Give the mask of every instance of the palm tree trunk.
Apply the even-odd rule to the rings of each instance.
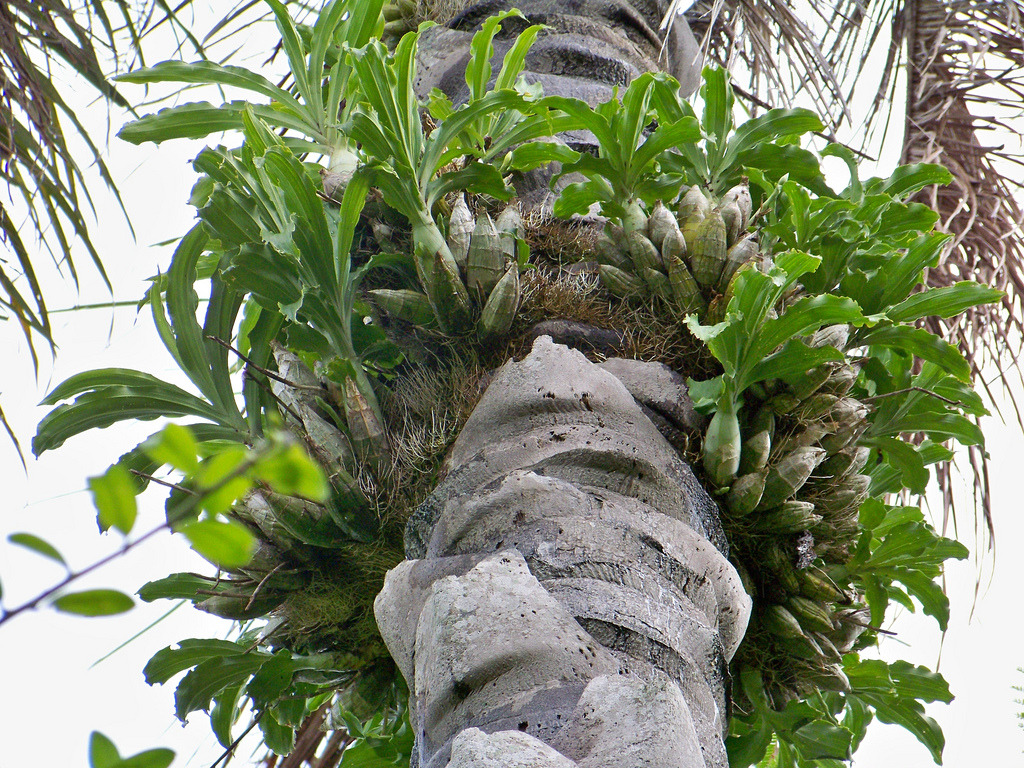
[[[700,49],[684,19],[672,24],[665,38],[660,28],[671,3],[667,0],[523,0],[513,3],[506,0],[489,0],[468,4],[447,25],[431,28],[421,38],[421,47],[426,53],[420,68],[420,88],[424,93],[437,86],[457,100],[467,92],[463,77],[469,42],[475,29],[487,18],[510,8],[518,8],[528,21],[507,20],[496,44],[498,62],[526,24],[543,24],[547,28],[527,56],[525,69],[528,81],[542,83],[546,95],[569,95],[596,103],[608,101],[615,86],[623,87],[642,72],[664,70],[678,79],[688,93],[696,87],[700,74]]]
[[[376,604],[378,621],[389,648],[410,685],[412,721],[417,737],[413,766],[664,766],[668,768],[726,768],[723,736],[727,725],[726,667],[745,630],[751,603],[727,558],[716,505],[618,378],[575,351],[541,337],[524,361],[506,363],[488,388],[453,448],[448,475],[414,517],[407,532],[407,560],[390,573]],[[651,365],[644,380],[657,381],[659,367]]]
[[[407,560],[390,573],[374,607],[383,636],[411,688],[411,720],[417,736],[412,765],[424,768],[506,766],[662,766],[666,768],[726,768],[724,736],[728,723],[727,666],[745,631],[751,603],[728,559],[717,508],[688,467],[639,406],[623,380],[640,396],[686,403],[685,390],[663,367],[625,360],[600,365],[542,335],[523,362],[508,362],[496,375],[451,451],[448,474],[410,522],[406,539]],[[576,3],[526,0],[516,3],[530,22],[549,26],[526,60],[526,77],[554,93],[602,102],[641,73],[665,67],[692,88],[699,74],[696,43],[681,19],[663,48],[659,29],[668,1],[582,0]],[[462,72],[474,26],[510,3],[490,0],[473,6],[421,38],[420,91],[441,87],[455,102],[465,97]],[[508,19],[505,39],[495,42],[499,60],[519,29]],[[587,149],[593,137],[564,136],[576,148]]]

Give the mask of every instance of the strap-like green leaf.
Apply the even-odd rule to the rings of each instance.
[[[288,59],[289,68],[297,89],[306,103],[313,111],[314,116],[320,113],[320,78],[311,79],[307,68],[303,43],[296,27],[285,5],[278,0],[265,0],[274,13],[277,27],[281,35],[282,46]]]
[[[205,660],[197,666],[182,679],[175,692],[175,705],[177,717],[184,722],[186,717],[190,712],[209,708],[212,697],[221,691],[231,686],[240,684],[258,670],[267,659],[268,655],[257,653],[250,653],[230,656],[219,656]]]
[[[150,140],[156,143],[178,138],[201,139],[215,133],[242,129],[242,113],[247,109],[251,109],[259,117],[272,126],[291,129],[305,135],[310,135],[310,126],[308,122],[286,111],[274,109],[265,105],[253,105],[244,101],[234,101],[215,106],[207,102],[197,102],[166,108],[127,124],[117,134],[119,138],[137,145]]]
[[[713,175],[718,175],[725,167],[723,160],[729,135],[732,130],[734,96],[728,82],[728,75],[725,69],[717,67],[705,67],[703,74],[704,82],[700,90],[704,105],[702,124],[708,141],[708,163]]]
[[[948,170],[939,165],[922,163],[900,166],[886,179],[871,179],[865,183],[865,191],[869,193],[884,193],[899,198],[904,198],[925,187],[933,185],[943,186],[948,184],[954,179]]]
[[[920,358],[934,363],[944,370],[961,380],[966,382],[970,380],[970,367],[957,348],[926,330],[909,326],[887,326],[870,330],[858,340],[863,344],[889,347],[910,353]]]
[[[493,89],[500,90],[514,88],[517,79],[524,68],[525,58],[540,32],[544,29],[544,25],[532,25],[520,33],[512,47],[505,55]]]
[[[171,60],[115,77],[115,81],[145,84],[163,82],[211,84],[242,88],[268,97],[281,108],[286,109],[311,123],[307,109],[297,102],[289,92],[275,85],[261,75],[239,66],[223,65],[210,61],[185,62]]]
[[[729,141],[722,160],[723,170],[733,165],[741,154],[754,149],[760,145],[780,138],[824,130],[820,120],[814,113],[804,109],[773,109],[760,116],[746,121],[739,126]]]
[[[955,316],[974,306],[998,301],[1005,295],[1003,291],[971,281],[963,281],[950,286],[928,290],[914,294],[886,311],[886,315],[895,322],[912,322],[923,317],[939,317],[946,318]]]

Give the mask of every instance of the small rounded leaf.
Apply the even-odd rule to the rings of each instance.
[[[198,467],[198,444],[190,429],[178,424],[169,424],[163,430],[145,442],[144,447],[147,454],[154,460],[186,473],[194,472]]]
[[[58,563],[67,568],[67,564],[65,560],[58,550],[46,541],[37,536],[29,533],[20,532],[8,535],[8,541],[13,544],[29,549]]]
[[[131,597],[119,591],[110,589],[93,589],[74,593],[65,594],[53,600],[52,606],[62,612],[85,616],[104,616],[120,614],[130,610],[135,606]]]
[[[89,478],[88,483],[97,511],[97,518],[101,531],[108,531],[112,526],[126,535],[132,530],[137,515],[136,486],[130,473],[123,465],[115,464],[102,475]]]
[[[265,482],[276,492],[284,495],[297,496],[316,501],[325,501],[329,493],[329,485],[321,467],[297,444],[292,444],[279,451],[272,452],[258,461],[251,471],[251,475]]]
[[[124,759],[115,765],[114,768],[168,768],[174,760],[175,755],[174,751],[166,748],[156,748],[145,751]]]
[[[250,562],[256,543],[252,534],[242,524],[232,521],[224,521],[213,519],[206,519],[186,524],[178,529],[189,541],[194,550],[217,566],[228,569],[242,567]]]
[[[90,734],[89,751],[89,762],[90,768],[112,768],[119,763],[121,759],[119,753],[112,741],[100,732],[95,731]]]

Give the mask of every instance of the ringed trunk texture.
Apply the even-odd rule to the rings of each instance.
[[[542,335],[524,361],[507,363],[496,375],[451,451],[447,475],[409,523],[405,561],[390,572],[375,607],[382,635],[409,685],[411,721],[416,734],[413,768],[584,767],[727,768],[723,737],[728,724],[727,665],[743,637],[751,603],[728,559],[717,507],[638,402],[675,415],[686,408],[685,386],[663,366],[622,359],[598,364]],[[549,26],[526,58],[525,79],[542,84],[544,91],[602,103],[644,71],[667,70],[692,92],[700,76],[699,50],[683,18],[677,20],[667,41],[658,30],[669,0],[522,0],[515,4],[531,22]],[[464,75],[472,33],[485,18],[514,4],[490,0],[466,6],[447,26],[429,29],[421,38],[417,89],[424,95],[437,86],[458,103],[466,98]],[[550,174],[541,171],[517,182],[522,205],[537,210],[551,205]],[[496,42],[495,73],[524,22],[509,18]],[[584,132],[559,137],[581,151],[596,151],[594,137]]]
[[[723,738],[727,722],[726,665],[743,637],[751,604],[726,556],[717,507],[619,378],[580,354],[541,336],[526,359],[501,367],[453,447],[448,474],[411,522],[407,534],[407,560],[390,572],[375,607],[381,631],[411,690],[411,720],[417,736],[412,765],[422,768],[479,768],[523,766],[659,766],[663,768],[726,768]],[[646,367],[648,382],[657,383],[662,366],[631,361],[611,361],[610,369]]]

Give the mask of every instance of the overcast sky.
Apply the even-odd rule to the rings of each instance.
[[[44,610],[24,615],[1,627],[0,768],[87,766],[87,735],[94,729],[110,735],[124,755],[160,745],[178,750],[175,766],[207,766],[221,753],[201,712],[185,730],[173,718],[173,686],[148,688],[140,671],[151,654],[179,638],[225,636],[229,626],[185,606],[96,667],[89,666],[165,613],[173,604],[160,602],[112,619],[75,619]],[[1024,529],[1017,475],[1022,438],[1018,427],[987,423],[997,532],[997,553],[984,553],[979,565],[971,510],[965,506],[958,521],[960,539],[972,549],[972,560],[949,567],[946,581],[953,602],[950,628],[941,647],[941,668],[958,700],[929,709],[947,734],[946,765],[960,768],[981,760],[992,766],[1020,765],[1024,759],[1024,732],[1017,725],[1014,685],[1024,685],[1019,588],[1024,582]],[[149,424],[120,426],[79,437],[22,469],[11,446],[0,440],[0,481],[5,491],[0,509],[0,571],[5,605],[10,607],[48,587],[62,575],[58,566],[6,544],[7,533],[25,530],[42,536],[60,548],[77,569],[118,547],[118,535],[98,536],[84,478],[100,473],[119,455],[156,428]],[[185,203],[194,178],[188,161],[199,147],[183,141],[155,152],[151,144],[139,149],[114,139],[108,155],[134,223],[138,241],[133,241],[121,213],[101,196],[97,244],[114,283],[114,299],[137,300],[146,287],[145,279],[167,266],[171,251],[153,245],[183,234],[195,216]],[[123,309],[54,314],[53,319],[60,350],[54,363],[44,353],[38,381],[34,376],[26,344],[12,323],[0,326],[0,359],[5,360],[0,401],[25,448],[45,410],[35,406],[47,390],[72,374],[95,367],[134,367],[183,384],[177,369],[155,335],[149,314]],[[182,543],[166,537],[148,543],[79,586],[115,586],[131,593],[147,581],[174,571],[211,569]],[[866,768],[923,768],[933,764],[926,750],[901,728],[875,725],[854,764]],[[886,658],[903,658],[935,668],[942,640],[932,619],[902,613],[891,627],[898,634],[881,649]],[[81,255],[81,293],[48,275],[48,298],[53,308],[109,301],[110,295]],[[162,495],[149,492],[136,530],[142,531],[161,522]],[[103,108],[92,107],[89,119],[103,131]]]

